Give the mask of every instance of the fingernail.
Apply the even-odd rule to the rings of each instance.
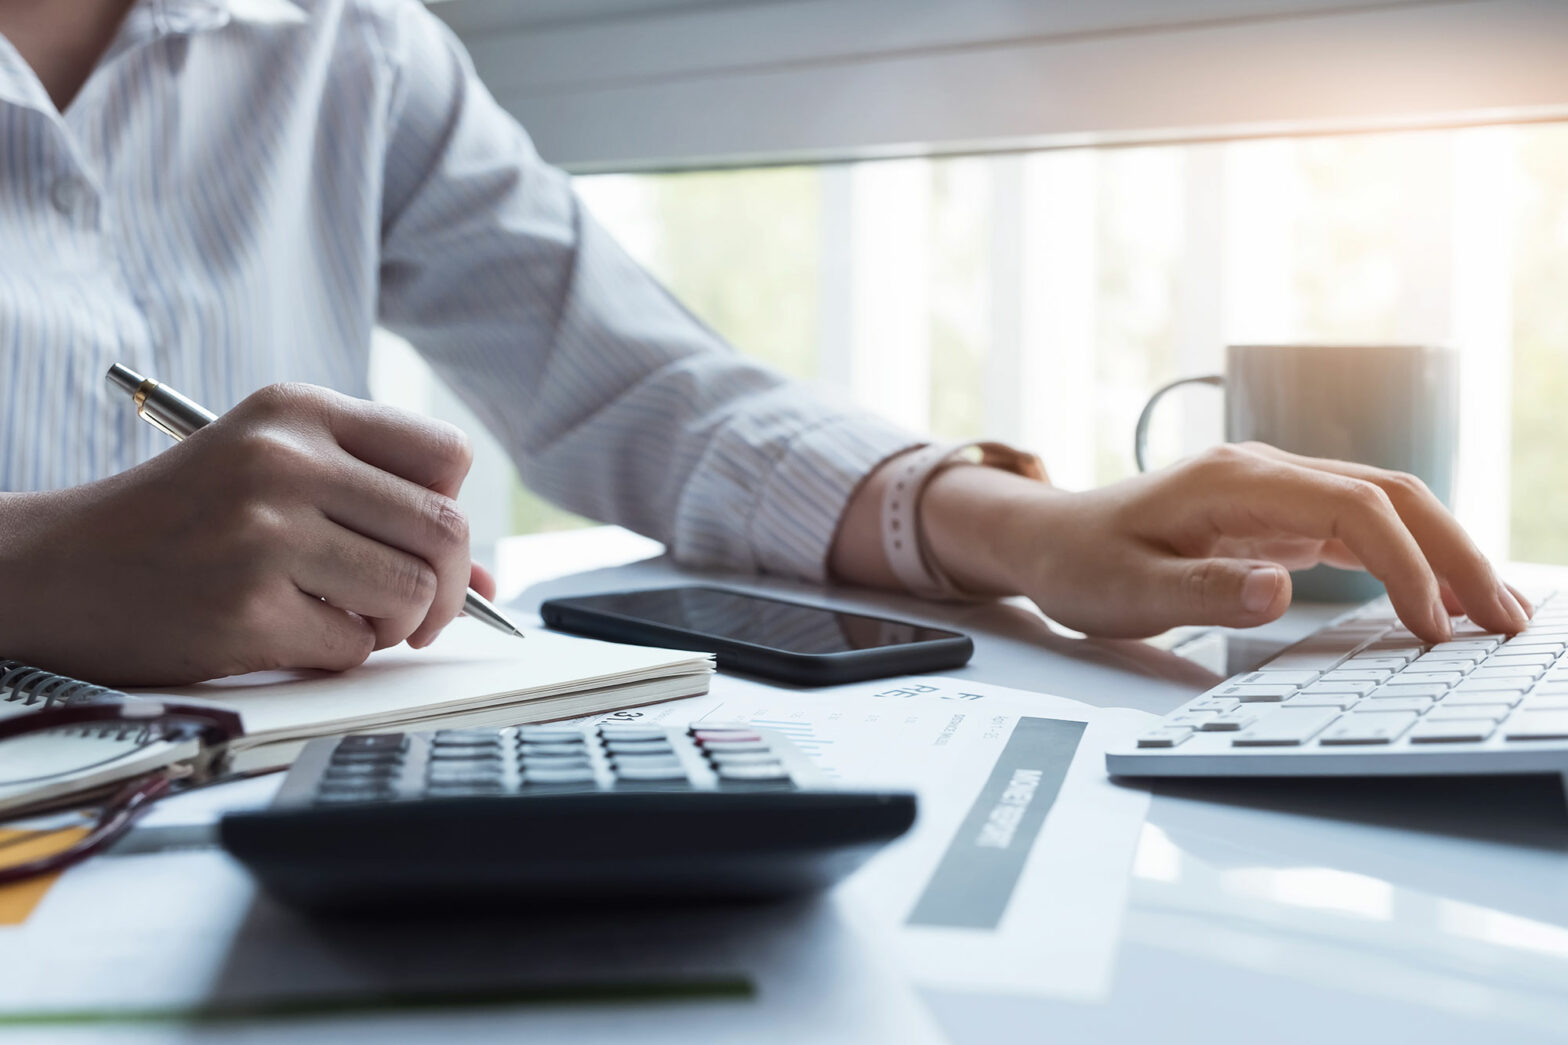
[[[1279,592],[1281,581],[1281,570],[1270,567],[1257,567],[1250,570],[1243,583],[1240,595],[1242,605],[1249,613],[1258,614],[1265,612],[1272,606]]]
[[[1516,631],[1522,630],[1528,625],[1529,615],[1512,592],[1505,587],[1500,587],[1499,594],[1501,603],[1512,619]]]

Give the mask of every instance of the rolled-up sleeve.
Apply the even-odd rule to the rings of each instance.
[[[852,492],[876,464],[919,441],[910,434],[742,358],[676,301],[620,248],[580,205],[566,175],[542,162],[522,128],[498,106],[475,76],[459,42],[417,2],[390,13],[383,31],[392,77],[383,213],[380,320],[413,343],[508,448],[528,486],[572,511],[631,528],[665,542],[683,563],[783,573],[821,581],[836,526]]]

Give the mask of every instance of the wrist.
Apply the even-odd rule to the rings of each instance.
[[[927,551],[947,575],[963,590],[977,594],[1001,596],[1022,594],[1029,590],[1028,578],[1049,550],[1049,540],[1042,540],[1042,531],[1050,528],[1045,520],[1073,495],[1040,481],[978,464],[962,464],[945,469],[928,483],[919,505],[921,525]]]

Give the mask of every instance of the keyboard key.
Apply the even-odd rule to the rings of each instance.
[[[1263,703],[1278,702],[1296,692],[1298,687],[1287,685],[1233,685],[1222,691],[1223,695],[1234,697],[1243,703]]]
[[[1498,637],[1457,640],[1441,643],[1431,647],[1431,652],[1445,652],[1454,651],[1477,652],[1485,653],[1497,647],[1501,641]]]
[[[1528,694],[1520,706],[1520,712],[1533,711],[1568,711],[1568,695],[1558,696]]]
[[[1333,682],[1350,682],[1367,681],[1379,683],[1388,678],[1393,676],[1394,672],[1390,670],[1336,670],[1325,673],[1321,678],[1320,683]]]
[[[1163,720],[1162,725],[1168,727],[1185,727],[1189,729],[1196,729],[1220,712],[1199,710],[1188,710],[1172,714]]]
[[[1343,716],[1319,738],[1319,743],[1326,746],[1377,745],[1392,743],[1415,723],[1419,717],[1415,712],[1352,712]]]
[[[1339,710],[1332,708],[1281,708],[1259,717],[1258,721],[1232,738],[1233,747],[1270,746],[1299,746],[1341,716]]]
[[[1345,666],[1349,668],[1354,668],[1370,660],[1410,662],[1423,655],[1420,648],[1398,645],[1385,647],[1369,647],[1348,659]]]
[[[1558,711],[1528,712],[1522,711],[1509,719],[1504,727],[1505,737],[1509,740],[1561,739],[1568,739],[1568,712]]]
[[[1367,657],[1365,658],[1353,658],[1346,662],[1345,669],[1350,670],[1379,670],[1396,671],[1405,667],[1406,661],[1401,658],[1379,657]]]
[[[1435,719],[1427,718],[1422,720],[1410,731],[1409,738],[1410,743],[1482,742],[1496,730],[1496,723],[1491,719]]]
[[[1416,658],[1416,663],[1445,663],[1462,662],[1474,664],[1483,659],[1483,651],[1471,650],[1451,650],[1435,649]]]
[[[1265,665],[1257,670],[1231,680],[1235,684],[1284,685],[1297,687],[1308,684],[1316,680],[1320,673],[1316,671],[1276,670],[1269,665]]]
[[[1281,706],[1286,708],[1327,707],[1345,710],[1360,703],[1362,698],[1356,694],[1342,693],[1315,694],[1304,691],[1284,701]]]
[[[1235,698],[1210,696],[1203,698],[1188,705],[1188,710],[1195,711],[1204,710],[1227,711],[1232,710],[1241,703]]]
[[[1533,681],[1544,673],[1544,668],[1528,665],[1510,665],[1501,667],[1493,666],[1493,662],[1489,662],[1469,674],[1469,679],[1476,680],[1513,679],[1520,678]]]
[[[1239,708],[1234,711],[1222,714],[1202,723],[1198,730],[1202,732],[1229,732],[1242,730],[1253,724],[1257,717],[1256,713],[1247,709]]]
[[[1442,683],[1410,684],[1396,684],[1392,681],[1387,685],[1380,687],[1369,695],[1368,699],[1374,701],[1386,699],[1419,697],[1433,699],[1444,697],[1449,691],[1450,687]]]
[[[1505,708],[1511,708],[1525,696],[1518,690],[1481,690],[1479,692],[1467,692],[1458,689],[1443,698],[1443,708],[1468,708],[1472,706],[1501,705]]]
[[[1464,675],[1456,673],[1413,673],[1407,672],[1395,676],[1387,681],[1385,687],[1425,687],[1440,686],[1445,692],[1464,680]]]
[[[1503,644],[1502,651],[1508,655],[1524,653],[1558,655],[1568,646],[1568,640],[1532,634],[1527,632],[1510,639]]]
[[[1419,696],[1389,695],[1389,691],[1385,690],[1373,695],[1361,704],[1364,710],[1381,712],[1408,711],[1423,712],[1433,707],[1436,702],[1433,697]]]
[[[1522,678],[1504,678],[1502,679],[1469,679],[1454,688],[1454,695],[1494,693],[1509,693],[1518,694],[1530,689],[1533,684],[1533,680]]]
[[[1137,738],[1137,747],[1142,748],[1173,748],[1186,741],[1193,734],[1191,729],[1166,727],[1153,730],[1142,735]]]
[[[1478,704],[1449,707],[1445,701],[1428,712],[1423,721],[1440,721],[1485,718],[1495,722],[1502,721],[1512,710],[1509,704]]]
[[[1318,682],[1304,688],[1294,699],[1298,699],[1304,695],[1345,695],[1357,697],[1365,696],[1377,688],[1378,683],[1370,681],[1351,682]]]

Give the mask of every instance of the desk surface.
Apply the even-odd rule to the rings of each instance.
[[[929,991],[923,996],[954,1042],[1094,1041],[1313,1042],[1340,1040],[1446,1041],[1568,1041],[1568,815],[1560,782],[1546,779],[1470,781],[1200,782],[1159,786],[1135,860],[1129,906],[1120,925],[1117,967],[1110,997],[1098,1006]],[[1165,713],[1217,679],[1192,661],[1143,643],[1082,640],[1060,636],[1024,605],[934,606],[905,598],[724,577],[735,587],[791,592],[804,601],[873,610],[960,628],[974,636],[977,654],[961,675],[996,684],[1054,693],[1092,703]],[[520,594],[524,606],[554,595],[669,582],[681,575],[666,559],[646,560],[659,546],[619,531],[601,530],[516,539],[499,549],[503,591]],[[1315,628],[1338,608],[1302,606],[1247,640],[1289,640]]]

